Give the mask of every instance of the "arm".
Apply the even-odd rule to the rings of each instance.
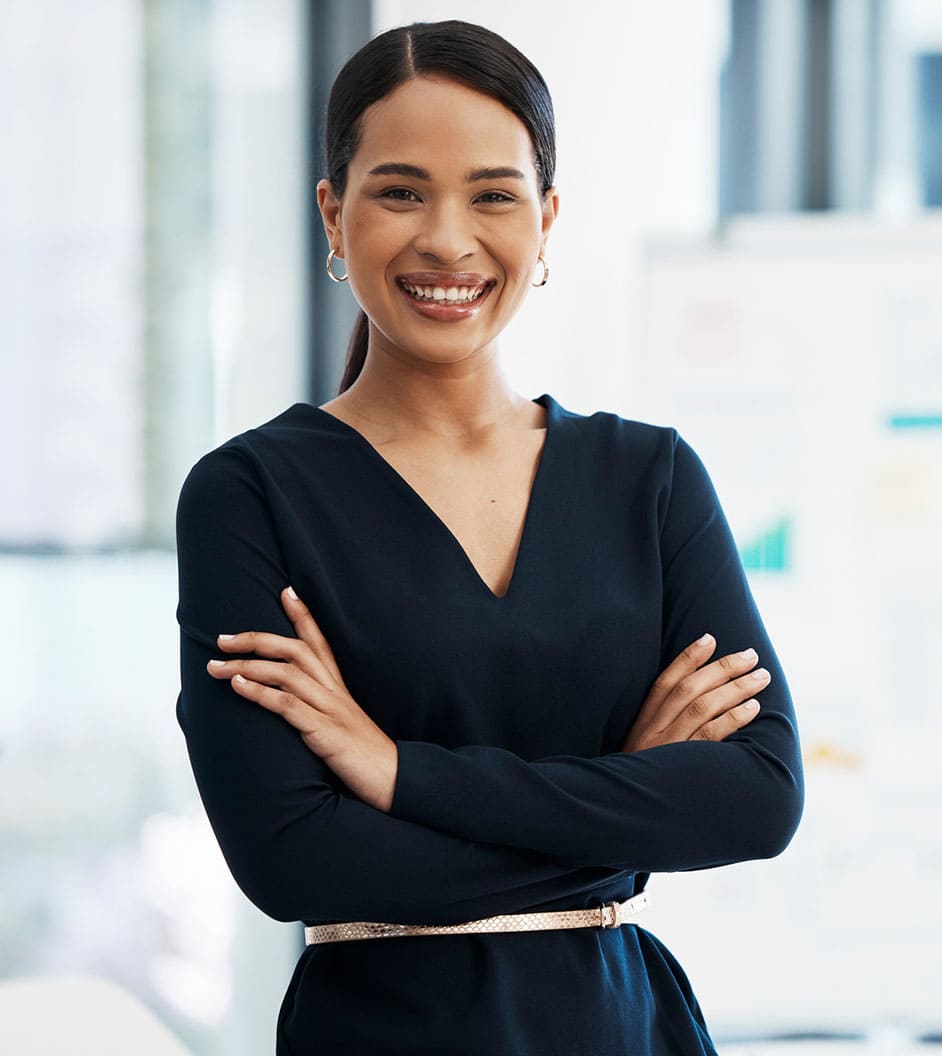
[[[695,740],[591,758],[561,755],[529,762],[507,749],[478,745],[449,750],[425,742],[398,740],[399,764],[391,814],[472,839],[543,852],[579,864],[609,864],[645,872],[704,868],[779,854],[789,842],[800,817],[803,801],[802,773],[793,707],[783,673],[756,608],[729,529],[709,477],[695,452],[675,434],[670,492],[662,523],[663,615],[661,668],[688,643],[709,630],[725,653],[753,646],[773,678],[762,696],[762,709],[747,727],[718,742]]]
[[[290,578],[257,471],[247,455],[230,446],[211,452],[194,465],[182,486],[177,511],[181,688],[176,707],[200,794],[227,863],[241,889],[263,911],[278,920],[370,919],[406,923],[453,923],[493,914],[516,912],[587,889],[619,874],[617,870],[577,868],[522,849],[479,844],[383,813],[355,798],[282,718],[258,706],[207,673],[207,660],[219,654],[215,636],[248,626],[288,636],[294,633],[279,596]]]

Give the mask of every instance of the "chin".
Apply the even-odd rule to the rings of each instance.
[[[458,363],[485,352],[495,345],[497,338],[495,334],[483,336],[479,339],[462,340],[457,334],[447,334],[443,326],[440,335],[430,334],[417,335],[401,332],[397,334],[380,330],[386,350],[397,359],[418,360],[425,363],[436,364]]]

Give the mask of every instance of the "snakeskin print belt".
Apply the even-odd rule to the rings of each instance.
[[[650,895],[644,891],[622,902],[614,901],[590,908],[578,910],[528,913],[494,916],[452,925],[411,925],[374,922],[348,922],[305,927],[305,945],[352,940],[428,935],[473,934],[496,932],[531,931],[594,927],[612,929],[628,923],[650,904]]]

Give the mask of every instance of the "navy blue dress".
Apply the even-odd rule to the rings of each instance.
[[[499,914],[588,907],[637,894],[655,872],[699,869],[776,855],[788,844],[802,812],[803,784],[795,719],[787,684],[749,590],[726,520],[702,462],[677,432],[602,412],[581,416],[544,393],[547,427],[510,588],[500,598],[488,588],[445,523],[357,430],[316,406],[301,402],[200,457],[183,483],[177,511],[181,687],[176,709],[202,799],[234,879],[260,910],[278,920],[311,923],[359,920],[443,925]],[[643,925],[620,928],[377,939],[310,946],[300,955],[277,1021],[278,1056],[631,1056],[714,1053],[699,1005],[678,962]],[[355,797],[286,723],[206,673],[218,633],[259,630],[294,636],[279,594],[290,583],[314,613],[354,698],[398,745],[400,765],[390,814]],[[773,677],[755,721],[721,743],[686,742],[625,754],[619,748],[654,678],[681,650],[707,630],[717,638],[717,656],[753,646]]]

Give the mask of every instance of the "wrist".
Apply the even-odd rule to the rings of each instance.
[[[324,761],[344,782],[353,794],[370,806],[385,813],[390,811],[393,799],[398,771],[398,749],[395,742],[377,728],[376,735],[366,744],[361,740],[344,752],[339,752]]]
[[[389,813],[392,805],[398,773],[398,749],[395,742],[383,733],[384,745],[376,757],[375,790],[371,805],[385,813]]]

